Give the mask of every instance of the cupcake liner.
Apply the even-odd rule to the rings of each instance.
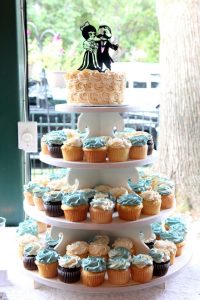
[[[67,161],[82,161],[83,159],[83,152],[82,148],[76,147],[68,146],[64,148],[61,147],[62,155],[64,160]]]
[[[153,267],[153,275],[156,276],[164,276],[168,271],[170,265],[170,261],[165,262],[159,263],[153,262],[154,269]]]
[[[84,157],[87,162],[92,163],[98,163],[105,162],[106,160],[107,152],[107,148],[105,147],[101,147],[103,148],[95,149],[85,149],[84,147],[83,151],[84,149]]]
[[[109,147],[108,150],[108,158],[110,162],[120,162],[127,161],[129,158],[129,148],[121,148],[123,149]]]
[[[119,216],[119,218],[128,221],[134,221],[139,219],[141,214],[142,206],[143,205],[133,206],[123,206],[119,204],[117,205],[117,209]]]
[[[26,203],[29,205],[34,206],[35,205],[33,199],[33,194],[29,192],[24,191],[26,192],[22,193],[24,194],[24,198]]]
[[[108,278],[108,279],[111,284],[118,285],[123,285],[128,283],[129,282],[131,273],[130,268],[123,270],[119,270],[109,269],[107,270]]]
[[[100,285],[103,284],[105,276],[105,272],[91,272],[83,270],[81,272],[81,279],[83,284],[90,287],[95,287]]]
[[[112,211],[110,210],[105,210],[97,209],[92,207],[91,206],[89,210],[90,212],[90,218],[92,223],[100,224],[104,224],[111,223],[112,221]]]
[[[23,264],[25,269],[33,271],[31,270],[37,270],[38,268],[36,264],[35,263],[35,256],[23,256]]]
[[[147,156],[147,145],[143,145],[145,146],[132,146],[130,149],[129,154],[129,158],[135,160],[141,159],[145,159]]]
[[[139,268],[136,266],[132,265],[131,268],[131,274],[132,280],[140,283],[145,283],[151,281],[151,280],[153,276],[153,265],[151,266],[147,266],[143,268]]]
[[[44,277],[45,278],[53,278],[57,276],[58,275],[57,270],[58,262],[55,262],[48,264],[41,263],[36,261],[37,262],[35,262],[38,268],[38,269],[40,276]]]
[[[59,217],[64,215],[63,210],[61,208],[61,202],[57,202],[59,203],[44,203],[45,210],[45,214],[48,216],[53,217]]]
[[[45,155],[50,155],[49,151],[48,146],[46,143],[41,141],[41,152]]]
[[[43,211],[45,210],[44,203],[42,199],[42,198],[37,197],[33,197],[33,201],[35,206],[38,210]]]
[[[55,145],[57,146],[50,145],[52,146],[48,146],[49,155],[54,158],[62,158],[62,154],[61,147],[63,145]]]
[[[80,267],[76,268],[77,267],[73,268],[66,268],[58,266],[57,270],[58,272],[58,277],[62,282],[67,283],[72,283],[76,282],[80,280]]]
[[[88,205],[81,205],[76,207],[72,207],[64,205],[62,205],[61,208],[63,210],[64,214],[66,220],[73,222],[79,222],[83,221],[87,219]]]
[[[160,213],[161,202],[159,201],[148,201],[144,199],[143,198],[143,203],[142,214],[147,215],[155,215]]]
[[[174,195],[172,194],[168,195],[161,195],[161,208],[164,209],[168,209],[173,207],[174,201]]]

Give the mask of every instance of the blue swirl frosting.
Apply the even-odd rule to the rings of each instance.
[[[76,192],[71,194],[64,193],[66,194],[63,194],[62,204],[65,205],[69,206],[74,207],[82,205],[87,205],[88,203],[88,198],[83,194],[85,193],[80,192]]]
[[[124,258],[130,260],[131,258],[131,254],[129,250],[127,248],[123,247],[117,247],[115,248],[110,250],[108,254],[109,258],[123,257]]]
[[[114,258],[109,258],[107,262],[107,267],[108,269],[123,270],[128,269],[130,266],[131,262],[127,259],[123,257],[116,257]]]
[[[131,263],[133,264],[131,265],[144,266],[149,266],[153,265],[153,260],[151,256],[149,255],[141,254],[137,254],[139,255],[133,255]]]
[[[147,145],[148,137],[145,135],[136,135],[129,138],[129,139],[133,147],[134,146],[142,146]]]
[[[93,138],[88,138],[83,141],[83,147],[87,149],[97,149],[103,147],[105,147],[106,143],[104,139],[99,137],[91,137]]]
[[[52,131],[47,134],[46,135],[46,142],[49,146],[54,145],[62,145],[65,140],[66,142],[67,138],[65,131],[61,130],[54,130],[56,131]]]
[[[185,233],[177,232],[170,230],[168,231],[164,231],[160,233],[160,235],[161,239],[166,240],[168,240],[174,242],[175,244],[183,242],[185,238]]]
[[[164,230],[161,222],[155,222],[151,224],[151,227],[154,234],[159,235],[160,235],[161,231],[162,233],[163,231]]]
[[[63,193],[58,191],[52,191],[44,193],[42,198],[44,202],[45,203],[54,202],[52,203],[62,202],[63,197]]]
[[[185,224],[183,220],[179,217],[175,216],[171,217],[169,217],[165,220],[165,224],[169,226],[170,228],[171,225],[178,224]]]
[[[82,259],[81,265],[84,270],[91,272],[102,272],[106,270],[106,262],[104,258],[102,257],[97,257],[92,256]]]
[[[154,262],[159,263],[166,262],[170,260],[170,254],[168,252],[161,249],[151,248],[153,249],[150,249],[149,253],[147,254],[151,256]]]
[[[42,198],[45,193],[51,190],[49,189],[51,188],[47,187],[38,185],[39,186],[37,186],[33,189],[33,193],[34,197],[41,198]]]
[[[168,195],[172,194],[172,190],[170,186],[162,184],[161,186],[160,184],[157,188],[157,192],[161,195]]]
[[[141,192],[145,191],[150,188],[151,183],[150,182],[149,180],[141,179],[137,182],[135,183],[133,183],[130,178],[128,181],[128,183],[131,189],[135,192]]]
[[[54,262],[57,262],[59,258],[59,254],[55,251],[47,248],[44,248],[39,251],[38,252],[36,256],[36,261],[40,263],[46,264],[50,264]]]
[[[21,236],[25,234],[30,234],[36,236],[38,235],[38,226],[36,221],[32,219],[28,219],[24,221],[19,223],[17,230],[16,229],[17,236]]]
[[[23,189],[25,192],[29,192],[32,193],[33,192],[33,188],[34,190],[38,185],[39,184],[30,181],[25,185],[24,184]]]
[[[139,195],[135,194],[126,194],[121,196],[117,199],[117,203],[124,206],[137,206],[141,204],[142,203],[142,199]]]

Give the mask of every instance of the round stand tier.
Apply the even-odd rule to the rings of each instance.
[[[39,158],[42,162],[58,167],[66,168],[81,169],[95,169],[116,168],[124,168],[137,167],[146,165],[154,163],[157,159],[157,152],[154,150],[152,155],[148,155],[146,159],[136,160],[130,160],[123,162],[108,162],[108,161],[104,163],[89,163],[82,161],[75,162],[71,161],[66,161],[61,158],[54,158],[48,155],[45,155],[42,153],[39,154]]]
[[[32,218],[56,227],[71,229],[92,230],[107,230],[111,231],[123,229],[123,230],[132,228],[136,229],[137,228],[141,228],[154,222],[158,222],[168,217],[173,213],[175,209],[175,204],[173,208],[163,210],[162,209],[158,215],[149,216],[141,215],[140,219],[135,221],[131,221],[129,222],[119,219],[117,212],[114,212],[113,219],[112,223],[106,224],[96,224],[91,222],[89,216],[86,221],[80,222],[71,222],[67,221],[64,217],[50,217],[46,215],[44,211],[40,211],[34,206],[27,205],[24,201],[24,210],[26,214]]]
[[[150,108],[148,106],[146,107],[132,106],[127,104],[121,105],[97,105],[99,106],[92,105],[94,106],[88,105],[81,105],[61,104],[57,104],[59,105],[55,105],[55,110],[61,112],[67,112],[71,113],[73,112],[77,113],[88,112],[96,113],[94,112],[117,112],[121,113],[125,112],[129,112],[144,111],[146,108],[149,112]]]
[[[88,293],[99,293],[97,294],[104,293],[115,293],[132,292],[146,288],[149,288],[154,286],[158,286],[179,273],[189,262],[192,256],[192,250],[189,246],[189,241],[184,250],[183,254],[179,257],[175,258],[175,263],[170,267],[168,272],[165,276],[159,277],[154,277],[150,282],[142,284],[134,283],[136,282],[131,281],[125,286],[114,286],[110,284],[106,278],[104,283],[98,287],[92,288],[84,286],[81,282],[79,282],[72,284],[67,284],[62,282],[58,279],[48,279],[41,277],[37,271],[26,271],[27,274],[35,281],[48,286],[61,289],[69,292]]]

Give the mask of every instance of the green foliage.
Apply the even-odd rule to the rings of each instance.
[[[83,50],[82,48],[83,38],[80,31],[80,26],[87,20],[97,28],[101,24],[106,24],[110,26],[112,30],[114,41],[119,43],[120,47],[118,61],[135,61],[158,62],[159,46],[159,36],[158,23],[155,10],[155,0],[127,0],[129,1],[119,0],[106,1],[98,0],[77,0],[73,1],[69,0],[27,0],[27,19],[35,24],[40,35],[45,30],[50,29],[57,33],[59,33],[62,39],[62,46],[65,51],[62,55],[55,54],[50,40],[47,33],[42,41],[42,47],[46,49],[41,55],[43,62],[47,68],[53,68],[64,70],[79,66],[82,60]],[[29,51],[30,61],[36,56],[38,60],[40,55],[33,54],[32,50],[36,51],[34,33],[30,28],[32,34],[29,39]]]

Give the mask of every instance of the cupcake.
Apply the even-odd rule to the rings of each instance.
[[[132,280],[141,283],[145,283],[151,281],[151,280],[153,276],[153,260],[151,256],[149,255],[142,254],[138,254],[138,255],[133,256],[131,263],[131,274]]]
[[[167,185],[162,184],[157,187],[157,191],[161,196],[161,209],[168,209],[173,207],[174,203],[174,199],[175,197],[173,192],[171,188]]]
[[[109,140],[107,145],[108,147],[108,158],[110,162],[120,162],[127,161],[129,158],[129,152],[131,145],[131,144],[127,139],[123,139],[119,138],[114,138]]]
[[[117,199],[121,196],[123,195],[127,195],[128,193],[128,192],[127,188],[123,187],[124,186],[121,186],[117,187],[112,187],[109,189],[109,193],[115,198]]]
[[[141,214],[142,207],[143,207],[142,203],[142,199],[139,195],[135,194],[126,194],[128,195],[124,195],[117,199],[117,209],[119,216],[119,218],[128,221],[134,221],[139,219]]]
[[[90,188],[85,188],[77,190],[77,192],[83,193],[84,197],[88,199],[88,203],[90,206],[90,203],[94,197],[94,196],[96,192],[94,189]]]
[[[143,131],[137,131],[133,134],[137,136],[140,135],[145,135],[147,138],[147,145],[148,149],[147,151],[147,155],[151,155],[153,151],[154,147],[154,142],[153,137],[150,133]]]
[[[98,199],[93,199],[90,204],[90,210],[89,208],[91,222],[99,224],[104,224],[111,223],[112,221],[112,216],[115,205],[115,203],[109,199],[107,198],[96,198]]]
[[[109,245],[110,239],[108,235],[104,235],[98,234],[96,235],[92,238],[92,239],[90,243],[101,244]]]
[[[156,236],[153,232],[152,235],[148,236],[145,236],[143,232],[140,233],[140,238],[143,243],[150,249],[152,249],[154,246],[154,244],[156,240]]]
[[[176,230],[170,229],[171,230],[161,232],[160,235],[161,239],[166,240],[167,240],[171,241],[175,243],[177,249],[176,252],[176,257],[182,255],[183,250],[185,246],[185,232],[182,231],[177,228],[174,229]]]
[[[43,135],[41,139],[41,144],[40,142],[41,146],[41,150],[42,154],[47,155],[49,155],[50,154],[48,148],[47,139],[47,135]]]
[[[155,235],[157,240],[160,240],[160,234],[164,229],[164,227],[162,223],[160,222],[155,222],[151,224],[151,226],[152,230]]]
[[[42,249],[37,252],[37,254],[35,260],[36,265],[37,265],[40,276],[46,278],[52,278],[56,277],[58,273],[57,272],[58,260],[59,256],[57,252],[53,250],[45,248]]]
[[[84,155],[86,162],[93,163],[99,163],[104,162],[106,161],[107,151],[106,141],[99,137],[93,137],[91,138],[86,138],[83,142],[83,147]]]
[[[64,255],[65,256],[61,256],[58,261],[58,269],[57,267],[58,273],[58,277],[62,282],[67,283],[72,283],[76,282],[80,280],[81,260],[78,256],[74,256]]]
[[[89,244],[89,254],[87,255],[91,256],[100,257],[104,257],[106,260],[108,257],[108,253],[110,249],[109,245],[98,243],[93,242]]]
[[[25,201],[28,205],[34,206],[35,205],[33,199],[33,189],[37,187],[38,185],[38,184],[31,181],[29,181],[28,184],[24,185],[23,188],[23,193]]]
[[[46,136],[46,142],[48,145],[48,150],[51,157],[56,158],[62,158],[62,154],[61,147],[66,140],[67,138],[65,132],[62,130],[57,130],[49,132]]]
[[[130,136],[129,140],[131,143],[131,147],[129,153],[129,158],[133,160],[144,159],[147,157],[147,152],[148,146],[147,148],[147,143],[148,137],[147,139],[146,135],[135,135],[131,137]]]
[[[38,237],[37,237],[34,235],[26,233],[26,234],[23,235],[18,237],[17,240],[17,242],[18,254],[21,259],[23,257],[24,249],[26,245],[31,243],[36,242],[38,241]]]
[[[114,258],[121,257],[126,259],[130,261],[131,261],[131,257],[132,258],[130,250],[126,249],[128,248],[122,247],[115,247],[115,248],[110,250],[108,253],[109,258]]]
[[[88,256],[89,248],[89,244],[87,242],[83,241],[77,241],[67,245],[66,248],[66,254],[72,256],[77,256],[81,258],[82,260],[82,258],[86,258]]]
[[[170,264],[170,255],[169,251],[161,249],[153,248],[152,250],[151,248],[148,254],[149,255],[153,258],[153,267],[154,265],[153,271],[153,275],[156,276],[164,276],[168,271]]]
[[[58,191],[51,191],[45,193],[42,198],[44,203],[45,213],[47,216],[52,217],[59,217],[64,215],[63,211],[61,208],[62,203],[63,193]]]
[[[91,287],[95,287],[100,285],[103,284],[105,276],[106,268],[106,262],[104,258],[100,257],[94,257],[90,256],[90,257],[82,259],[82,263],[81,264],[82,268],[81,275],[82,283],[87,286]]]
[[[161,201],[161,197],[159,193],[155,191],[151,190],[147,191],[146,191],[141,194],[142,200],[143,198],[142,204],[143,202],[142,214],[147,215],[155,215],[160,213]]]
[[[174,242],[167,240],[157,240],[156,242],[155,240],[154,247],[158,249],[168,250],[170,254],[170,265],[174,264],[175,260],[175,259],[177,248]]]
[[[170,216],[172,217],[167,217],[169,218],[165,219],[164,225],[166,230],[169,230],[171,226],[175,225],[179,224],[177,225],[180,225],[180,229],[182,227],[183,230],[186,231],[186,225],[182,218],[177,216]]]
[[[84,194],[77,191],[77,192],[69,194],[65,193],[63,196],[62,202],[62,206],[61,207],[64,213],[65,219],[72,222],[79,222],[83,221],[87,219],[88,205],[88,200],[84,195]]]
[[[118,285],[123,285],[128,283],[129,282],[131,273],[130,268],[130,261],[127,259],[123,257],[116,257],[114,258],[109,258],[107,264],[107,268],[108,280],[111,284]]]
[[[37,253],[40,249],[41,248],[41,244],[37,242],[33,242],[28,244],[24,247],[23,259],[22,257],[24,268],[28,270],[37,270],[38,268],[36,264],[35,265],[35,260]]]
[[[83,155],[82,142],[80,138],[78,137],[73,137],[69,139],[63,143],[63,144],[61,148],[63,159],[66,161],[82,161],[83,159]]]
[[[40,186],[39,185],[33,189],[33,201],[35,206],[38,210],[43,211],[45,210],[44,203],[43,199],[42,198],[45,193],[50,191],[50,187]]]
[[[129,250],[132,255],[135,254],[135,247],[132,240],[130,238],[124,237],[120,237],[116,239],[115,239],[112,245],[112,246],[114,249],[120,247],[127,248],[125,249]]]

